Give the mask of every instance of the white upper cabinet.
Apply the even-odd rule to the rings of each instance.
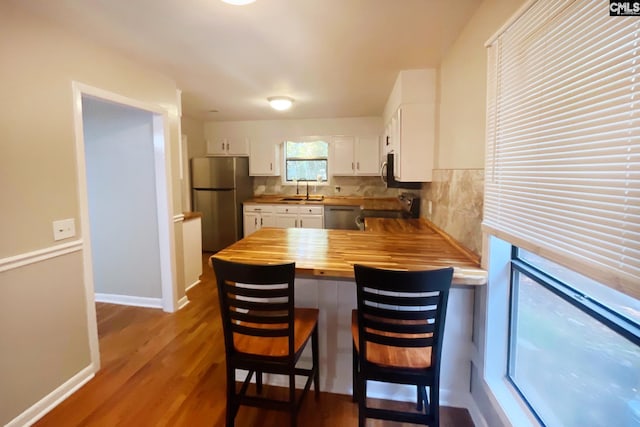
[[[331,166],[333,175],[338,176],[367,175],[378,175],[379,157],[379,152],[378,137],[333,136],[331,141],[332,147]]]
[[[354,156],[355,138],[351,136],[334,136],[331,140],[331,148],[332,152],[331,161],[332,174],[340,176],[349,175],[353,175],[355,172]]]
[[[432,178],[434,161],[435,137],[435,70],[429,69],[421,70],[408,70],[400,72],[386,105],[384,115],[386,129],[382,152],[383,155],[389,152],[394,152],[394,175],[397,180],[407,182],[430,182]]]
[[[377,176],[379,173],[379,140],[377,136],[373,137],[360,137],[356,138],[355,154],[356,166],[356,175],[370,175]]]
[[[264,140],[251,140],[250,144],[249,161],[249,176],[280,176],[279,143],[272,142]]]
[[[207,140],[207,155],[212,156],[249,156],[249,139],[244,137],[230,137],[228,138],[216,138]]]

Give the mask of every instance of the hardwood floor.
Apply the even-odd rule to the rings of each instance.
[[[188,292],[189,305],[177,313],[169,314],[158,310],[97,303],[97,314],[102,368],[92,380],[35,424],[39,427],[50,426],[223,426],[225,413],[225,374],[224,345],[218,310],[217,293],[211,268],[205,265],[202,283]],[[351,396],[322,393],[319,402],[315,401],[311,392],[307,397],[299,415],[299,426],[357,426],[357,405],[351,402]],[[236,426],[269,427],[288,426],[287,413],[242,407],[236,418]],[[441,427],[473,427],[473,423],[466,409],[443,407],[441,411]],[[402,425],[397,423],[368,420],[367,426],[389,427]],[[265,393],[280,394],[282,389],[265,387]]]

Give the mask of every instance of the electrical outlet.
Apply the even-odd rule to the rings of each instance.
[[[68,219],[53,221],[53,233],[55,241],[64,239],[72,237],[76,235],[75,228],[75,220],[72,218]]]

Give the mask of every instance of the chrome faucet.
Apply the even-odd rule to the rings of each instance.
[[[296,179],[295,181],[296,183],[296,195],[299,195],[299,190],[298,183],[299,185],[299,180]]]
[[[306,180],[306,200],[309,200],[309,180]]]

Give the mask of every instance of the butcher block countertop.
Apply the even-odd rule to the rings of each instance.
[[[457,285],[485,285],[487,280],[487,273],[480,268],[477,257],[459,245],[426,220],[398,220],[380,219],[372,222],[367,218],[370,230],[366,231],[290,228],[263,228],[217,253],[213,256],[223,259],[240,262],[273,264],[296,261],[296,274],[302,276],[354,279],[353,264],[362,264],[382,268],[408,270],[432,269],[454,266],[453,283]],[[403,226],[396,221],[410,221]]]
[[[343,206],[359,206],[363,209],[374,210],[401,210],[401,205],[397,198],[352,197],[348,196],[337,197],[333,196],[320,199],[316,196],[312,195],[312,200],[306,200],[304,195],[300,196],[284,195],[262,195],[247,200],[243,203],[287,204],[303,204]],[[300,200],[282,200],[286,198],[297,198]]]

